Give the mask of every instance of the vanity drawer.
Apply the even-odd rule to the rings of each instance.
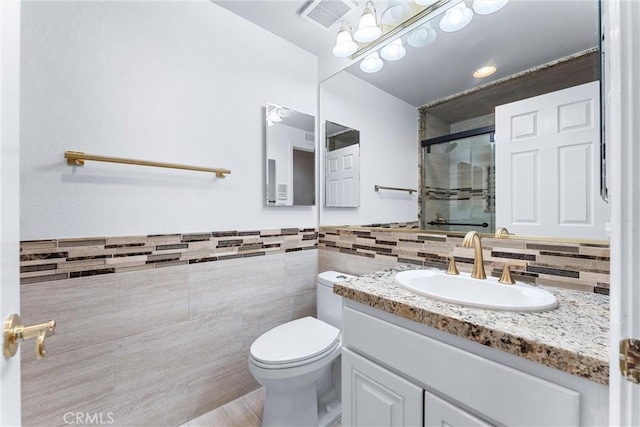
[[[410,379],[428,391],[434,391],[447,400],[470,411],[491,422],[508,425],[580,426],[580,396],[578,392],[495,362],[350,308],[345,306],[343,314],[344,324],[344,347],[363,355]]]

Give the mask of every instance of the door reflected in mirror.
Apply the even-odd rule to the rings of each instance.
[[[325,207],[360,207],[360,152],[359,148],[360,131],[337,123],[326,121],[325,129],[326,143],[325,176]]]
[[[268,206],[315,206],[315,117],[276,104],[268,103],[266,109],[266,201]]]

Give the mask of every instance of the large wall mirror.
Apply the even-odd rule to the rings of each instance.
[[[446,14],[438,14],[413,31],[402,35],[405,56],[396,62],[383,59],[383,68],[375,73],[361,66],[364,61],[358,61],[321,84],[321,107],[323,94],[322,87],[338,79],[358,79],[385,94],[389,103],[400,102],[412,106],[419,117],[413,148],[419,163],[415,175],[420,197],[415,200],[418,209],[411,225],[428,230],[492,232],[502,224],[495,222],[495,210],[501,207],[500,189],[504,181],[525,178],[524,168],[531,167],[531,174],[545,175],[545,186],[531,191],[544,191],[553,188],[568,196],[563,206],[550,208],[570,218],[573,198],[577,194],[589,203],[600,204],[600,100],[598,96],[598,82],[600,78],[600,35],[599,5],[598,0],[566,1],[510,0],[496,12],[489,14],[474,13],[470,23],[456,31],[444,31],[440,24]],[[496,127],[496,107],[590,83],[596,87],[596,97],[588,106],[565,108],[563,118],[584,122],[593,127],[598,135],[587,148],[564,150],[560,161],[571,170],[589,177],[589,185],[571,186],[574,172],[564,174],[550,164],[530,158],[515,165],[509,176],[495,173],[496,150],[493,131],[465,137],[465,132]],[[392,212],[392,205],[376,211],[379,218],[359,212],[341,222],[357,225],[408,223],[403,211]],[[578,230],[570,238],[605,239],[607,216],[587,214],[585,221],[591,221],[600,234],[582,236]],[[368,161],[362,157],[361,168],[363,174],[392,168],[399,174],[404,173],[401,165]],[[522,217],[530,226],[522,234],[547,237],[560,237],[547,227],[536,227],[537,218]],[[378,113],[381,104],[372,104],[366,112],[371,118],[370,126],[383,119]],[[496,67],[491,76],[475,78],[473,72],[487,66]],[[533,119],[516,123],[525,132],[537,122]],[[340,116],[320,108],[320,117],[330,115],[339,122]],[[579,161],[595,160],[590,166],[574,167]],[[467,0],[459,3],[473,10],[474,0]],[[369,124],[358,123],[362,133],[370,131]],[[325,211],[321,211],[321,224],[332,224],[336,221],[324,221]],[[351,93],[353,99],[369,95]],[[450,225],[446,223],[473,224],[469,226]],[[473,227],[476,223],[487,227]],[[457,134],[466,139],[455,139]],[[387,141],[398,145],[399,141]]]
[[[325,149],[325,207],[359,207],[360,200],[360,132],[356,129],[326,120],[325,127],[326,142]]]
[[[270,206],[315,206],[315,117],[276,104],[268,103],[266,109],[266,203]]]

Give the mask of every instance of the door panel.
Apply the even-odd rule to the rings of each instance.
[[[327,206],[340,207],[357,207],[360,203],[360,185],[359,144],[355,144],[350,146],[327,152],[326,157],[326,196],[326,202]]]
[[[496,107],[496,223],[517,234],[589,239],[607,239],[605,224],[608,219],[608,206],[599,196],[599,158],[598,154],[600,134],[599,123],[599,83],[597,81]]]
[[[10,2],[0,1],[0,99],[2,104],[0,108],[0,267],[0,320],[3,324],[9,315],[19,312],[20,301],[19,296],[19,172],[19,86],[20,16],[21,2],[17,1]],[[5,426],[21,425],[20,350],[13,358],[0,357],[0,425]]]

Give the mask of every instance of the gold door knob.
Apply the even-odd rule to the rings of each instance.
[[[17,352],[20,340],[24,340],[36,338],[36,345],[35,347],[37,359],[42,359],[45,355],[45,338],[54,334],[56,323],[52,320],[40,324],[29,326],[25,326],[21,324],[20,317],[16,314],[11,314],[5,322],[4,331],[4,336],[3,353],[6,358],[13,357]]]

